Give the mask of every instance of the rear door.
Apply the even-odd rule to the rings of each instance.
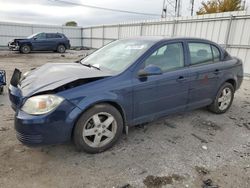
[[[144,60],[135,72],[133,80],[133,90],[134,118],[135,124],[140,123],[154,119],[165,115],[171,113],[184,110],[186,106],[187,102],[188,92],[188,67],[185,66],[185,61],[184,44],[180,41],[181,42],[167,43],[159,47],[148,57]],[[149,65],[157,66],[162,69],[163,74],[159,75],[154,75],[141,78],[137,76],[138,71]]]
[[[209,43],[203,42],[192,41],[188,41],[187,44],[189,52],[189,56],[190,78],[190,84],[188,102],[188,109],[198,108],[203,106],[208,105],[212,102],[217,91],[219,80],[222,75],[222,70],[223,62],[220,61],[220,52],[218,48],[214,45]]]
[[[46,36],[46,47],[45,45],[46,50],[55,50],[56,48],[58,39],[56,37],[57,34],[53,33],[47,33]]]
[[[47,36],[48,44],[49,46],[47,47],[51,49],[49,50],[56,50],[58,45],[58,44],[62,42],[63,38],[60,34],[56,33],[48,33]]]

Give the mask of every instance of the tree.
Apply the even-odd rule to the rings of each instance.
[[[244,9],[242,7],[241,4],[241,0],[226,0],[222,1],[220,0],[219,3],[219,12],[235,11],[239,11]]]
[[[243,10],[243,7],[241,5],[241,0],[210,0],[206,2],[203,1],[202,3],[202,7],[197,11],[197,15],[207,14],[214,13],[224,12],[233,11],[238,11]]]
[[[78,26],[77,22],[73,21],[69,21],[65,23],[65,26],[76,26],[74,27]]]

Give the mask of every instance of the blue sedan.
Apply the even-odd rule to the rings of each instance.
[[[173,113],[187,111],[207,106],[210,111],[219,114],[226,112],[231,106],[235,91],[240,87],[243,77],[242,61],[237,58],[231,57],[225,50],[215,43],[207,40],[191,38],[142,37],[138,38],[118,40],[107,45],[81,60],[74,63],[49,63],[23,74],[18,69],[14,71],[9,88],[9,95],[15,114],[15,127],[18,139],[28,146],[60,143],[72,140],[79,150],[91,153],[101,152],[111,147],[119,138],[123,132],[128,132],[128,127],[151,121]]]

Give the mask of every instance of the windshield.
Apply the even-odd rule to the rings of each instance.
[[[33,34],[27,37],[27,39],[31,39],[32,38],[38,34],[40,33],[36,33],[34,34]]]
[[[119,73],[123,71],[130,65],[134,62],[148,49],[154,44],[154,41],[144,40],[140,40],[124,39],[126,40],[121,40],[113,42],[100,49],[88,56],[84,59],[81,62],[81,64],[91,65],[97,67],[101,69],[106,69],[111,72],[115,73]]]

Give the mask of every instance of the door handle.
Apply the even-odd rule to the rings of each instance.
[[[177,78],[178,83],[179,82],[182,82],[187,80],[188,79],[183,76],[179,76],[179,78]]]
[[[217,68],[213,73],[216,75],[218,75],[220,72],[219,68],[218,70]]]

